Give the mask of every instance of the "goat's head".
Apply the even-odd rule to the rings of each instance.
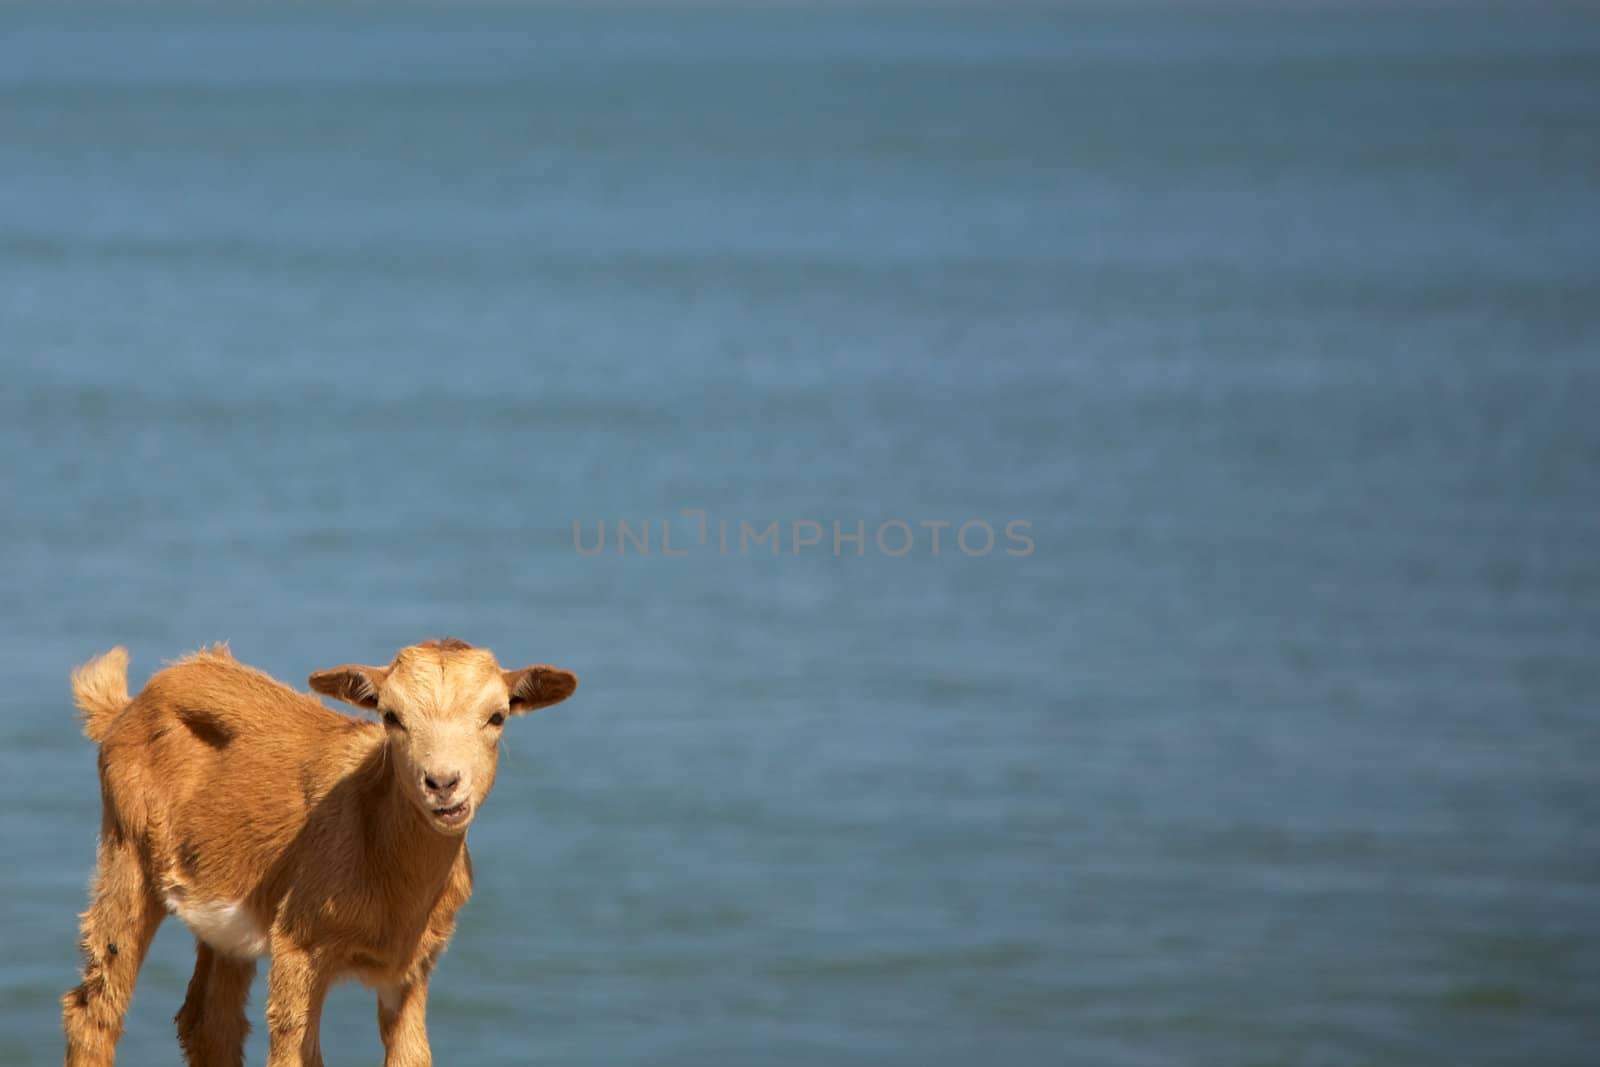
[[[312,690],[375,712],[384,719],[390,758],[395,762],[401,789],[439,832],[462,834],[494,783],[501,730],[508,717],[558,703],[573,694],[578,681],[571,672],[540,664],[516,670],[503,670],[489,651],[450,638],[403,648],[388,667],[346,665],[310,675]]]

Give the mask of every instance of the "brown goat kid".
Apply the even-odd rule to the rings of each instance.
[[[386,1067],[424,1067],[432,1062],[424,1022],[428,977],[473,886],[465,831],[494,782],[501,731],[506,717],[559,703],[576,690],[575,675],[547,665],[502,671],[491,653],[450,639],[403,648],[388,667],[343,666],[311,675],[312,689],[376,713],[383,723],[338,713],[233,658],[222,644],[160,670],[131,700],[126,685],[127,652],[119,647],[77,669],[71,682],[88,738],[98,742],[103,811],[93,900],[83,919],[84,981],[63,998],[67,1067],[110,1067],[141,962],[163,917],[176,913],[197,936],[197,963],[176,1022],[180,1043],[192,1067],[238,1067],[243,1061],[247,996],[259,956],[271,956],[266,1016],[271,1038],[268,1067],[321,1067],[318,1033],[321,1004],[332,982],[353,977],[376,989]]]

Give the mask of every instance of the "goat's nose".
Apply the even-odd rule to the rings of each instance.
[[[448,793],[460,782],[461,776],[459,772],[451,772],[445,773],[431,772],[424,775],[425,784],[430,791],[441,793]]]

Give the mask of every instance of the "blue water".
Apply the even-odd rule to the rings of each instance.
[[[985,9],[968,8],[123,7],[0,7],[0,604],[3,958],[0,962],[0,1064],[54,1061],[98,816],[93,749],[74,728],[65,679],[72,665],[117,642],[131,646],[136,685],[164,660],[215,640],[286,680],[445,633],[582,675],[572,703],[512,724],[497,790],[471,833],[479,886],[434,982],[429,1021],[437,1060],[457,1064],[1592,1064],[1600,1023],[1600,21],[1584,13]],[[122,1063],[172,1063],[191,938],[164,927],[135,996]],[[370,993],[336,989],[323,1028],[330,1063],[379,1062]],[[739,538],[778,522],[778,553]],[[250,1062],[265,1060],[258,982]]]

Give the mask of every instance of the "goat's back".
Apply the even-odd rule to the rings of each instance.
[[[159,671],[113,722],[102,740],[100,762],[106,820],[115,830],[144,840],[158,882],[235,897],[261,889],[261,880],[299,840],[327,795],[371,761],[384,740],[380,725],[337,712],[217,650],[199,653]]]

